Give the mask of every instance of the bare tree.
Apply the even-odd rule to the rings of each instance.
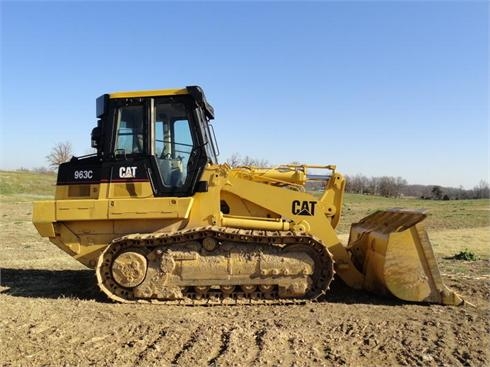
[[[389,197],[398,197],[402,195],[403,188],[407,185],[407,181],[401,177],[390,177],[386,176],[380,177],[373,177],[369,178],[359,174],[354,176],[346,176],[346,192],[364,194],[379,195]]]
[[[489,198],[490,196],[490,188],[488,182],[484,180],[480,180],[479,184],[473,188],[474,194],[474,198],[476,199]]]
[[[253,158],[249,156],[242,157],[237,153],[233,153],[230,158],[229,158],[225,161],[232,167],[246,166],[249,167],[268,167],[270,163],[266,160],[262,159]]]
[[[399,197],[401,194],[401,187],[407,182],[400,177],[396,177],[398,178],[392,177],[384,176],[379,178],[379,195],[387,197]]]
[[[56,169],[61,163],[67,162],[71,158],[73,154],[72,150],[72,146],[70,142],[59,142],[52,148],[50,154],[45,157],[49,161],[49,166]]]
[[[346,190],[347,192],[363,194],[367,192],[368,190],[369,180],[367,177],[360,174],[358,174],[354,176],[346,176]]]
[[[241,159],[240,155],[238,153],[234,153],[225,161],[232,167],[236,167],[240,165]]]

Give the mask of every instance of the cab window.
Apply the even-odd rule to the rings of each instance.
[[[144,149],[144,106],[140,105],[135,106],[126,106],[118,108],[117,119],[117,128],[116,135],[115,154],[134,154],[143,153]]]
[[[158,163],[160,174],[163,184],[167,187],[178,188],[183,186],[187,179],[189,158],[192,152],[194,145],[186,109],[185,105],[181,103],[157,103],[155,107],[155,119],[153,129],[154,134],[153,151]]]

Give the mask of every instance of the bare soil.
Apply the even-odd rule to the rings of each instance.
[[[86,269],[38,235],[30,223],[30,203],[4,203],[0,215],[0,364],[6,366],[72,365],[151,366],[234,366],[255,365],[278,366],[394,366],[485,366],[490,364],[489,325],[490,288],[489,261],[464,262],[441,258],[439,260],[446,284],[464,296],[473,306],[454,307],[407,303],[349,289],[339,281],[335,283],[328,297],[320,302],[283,306],[258,306],[254,305],[199,307],[115,304],[108,301],[97,289],[93,272]]]

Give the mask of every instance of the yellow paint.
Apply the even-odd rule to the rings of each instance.
[[[357,262],[361,263],[365,277],[363,288],[380,294],[390,294],[402,300],[410,301],[438,303],[456,305],[464,302],[459,296],[444,285],[437,264],[427,233],[420,222],[425,219],[425,214],[417,211],[390,210],[377,212],[353,225],[351,229],[351,240],[349,244]]]
[[[40,235],[44,237],[54,237],[55,235],[53,223],[57,222],[56,221],[55,208],[55,201],[39,201],[33,203],[33,222]]]
[[[110,93],[109,96],[110,99],[127,98],[151,97],[166,96],[179,95],[183,95],[188,94],[187,89],[176,89],[156,90],[134,91],[122,92],[118,92]]]
[[[108,219],[129,219],[152,218],[188,218],[192,206],[193,198],[150,198],[146,199],[119,199],[109,200]]]

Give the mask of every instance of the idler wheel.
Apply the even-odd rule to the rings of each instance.
[[[144,255],[131,251],[126,251],[117,256],[112,265],[112,276],[116,283],[123,287],[130,288],[136,287],[142,283],[145,278],[147,270],[147,261]]]

